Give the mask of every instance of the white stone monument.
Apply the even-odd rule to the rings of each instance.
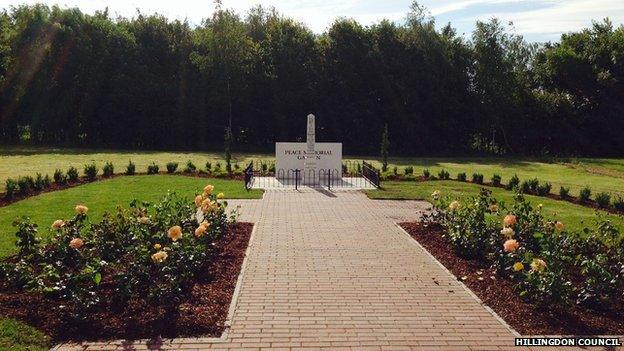
[[[315,116],[311,114],[307,116],[307,126],[306,143],[298,143],[280,142],[276,143],[276,178],[293,178],[295,175],[295,170],[299,170],[301,184],[308,185],[318,185],[330,176],[334,179],[338,179],[342,178],[342,143],[317,143],[315,140]]]

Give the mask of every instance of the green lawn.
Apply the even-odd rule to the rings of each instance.
[[[44,351],[49,349],[50,345],[49,338],[36,329],[17,321],[0,317],[0,351]]]
[[[532,159],[504,158],[421,158],[405,157],[390,159],[390,167],[398,166],[401,172],[405,166],[413,166],[417,175],[422,174],[422,170],[428,168],[434,176],[442,169],[448,170],[454,179],[459,172],[465,172],[470,178],[473,173],[482,173],[487,181],[496,173],[502,176],[505,184],[515,173],[523,180],[536,177],[541,181],[547,181],[553,183],[553,192],[557,193],[560,186],[570,187],[573,195],[577,195],[580,188],[589,184],[594,193],[603,191],[624,196],[624,159],[575,159],[558,162],[548,162]],[[7,178],[25,175],[33,175],[38,172],[51,175],[58,168],[66,171],[69,166],[75,166],[81,173],[85,164],[94,162],[101,168],[106,161],[114,162],[116,172],[123,172],[130,159],[136,164],[138,172],[145,172],[148,164],[155,161],[164,170],[167,162],[176,161],[182,169],[187,160],[192,160],[198,168],[204,168],[207,160],[224,163],[221,153],[191,152],[160,152],[138,151],[97,150],[9,147],[0,147],[0,192],[3,192],[3,184]],[[235,154],[232,160],[242,166],[251,160],[273,160],[273,154]],[[370,159],[370,157],[345,156],[345,161],[352,160]],[[377,159],[373,164],[381,166]]]
[[[175,191],[181,195],[186,196],[190,199],[207,184],[214,184],[216,192],[224,192],[227,198],[259,198],[263,195],[261,190],[245,190],[242,181],[215,179],[196,178],[181,176],[158,175],[148,176],[127,176],[101,181],[64,190],[42,194],[15,203],[5,207],[0,207],[0,257],[5,257],[13,252],[15,239],[12,223],[18,216],[28,216],[40,226],[40,235],[45,236],[50,232],[49,228],[52,222],[57,219],[67,218],[73,215],[75,205],[81,203],[88,207],[91,218],[99,219],[105,211],[114,211],[118,205],[127,206],[131,200],[136,199],[153,202],[158,200],[169,190]]]
[[[478,194],[480,187],[474,184],[454,181],[430,181],[428,182],[386,182],[382,183],[383,189],[366,191],[367,195],[371,198],[376,199],[413,199],[430,201],[432,191],[439,190],[443,196],[450,196],[461,201]],[[526,196],[529,201],[534,205],[543,204],[543,212],[546,218],[550,218],[559,220],[566,224],[569,229],[582,229],[583,225],[591,226],[595,223],[596,213],[595,209],[588,208],[563,201],[552,200],[548,198],[532,196]],[[487,187],[487,189],[492,190],[494,196],[497,200],[511,203],[513,197],[513,193],[504,189],[498,188]],[[621,216],[604,213],[617,225],[621,232],[624,230],[624,218]]]

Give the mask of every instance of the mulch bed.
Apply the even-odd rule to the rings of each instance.
[[[236,223],[229,226],[224,236],[216,243],[213,262],[188,289],[182,301],[165,306],[152,305],[145,299],[132,299],[126,304],[116,303],[114,291],[106,291],[105,276],[101,287],[109,298],[86,320],[81,322],[71,321],[63,307],[72,308],[71,303],[44,299],[40,294],[9,291],[0,285],[0,315],[24,321],[51,336],[54,342],[113,339],[133,339],[162,337],[166,338],[190,336],[220,336],[224,330],[224,325],[253,227],[252,223]]]
[[[570,306],[566,308],[546,307],[539,307],[523,300],[514,290],[511,282],[496,275],[486,262],[482,262],[464,259],[455,255],[452,247],[443,236],[444,232],[441,226],[434,224],[426,224],[415,222],[399,223],[407,232],[482,300],[484,304],[490,307],[501,317],[518,332],[524,335],[624,335],[624,304],[620,304],[614,301],[610,310],[598,311],[583,309],[578,306]]]

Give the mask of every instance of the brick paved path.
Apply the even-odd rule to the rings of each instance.
[[[406,234],[394,224],[402,220],[416,219],[419,212],[427,207],[425,203],[413,201],[371,201],[359,192],[328,193],[311,190],[297,192],[290,190],[266,192],[262,200],[230,201],[231,205],[241,204],[241,220],[255,222],[256,224],[231,320],[231,327],[222,338],[193,338],[166,340],[150,343],[145,341],[96,343],[60,346],[59,350],[116,350],[174,349],[195,350],[218,348],[239,349],[269,348],[274,349],[307,348],[347,349],[362,350],[440,349],[481,350],[509,348],[513,343],[513,333]]]

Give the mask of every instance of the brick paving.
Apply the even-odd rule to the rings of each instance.
[[[230,321],[231,326],[221,338],[188,338],[148,341],[117,341],[58,346],[57,350],[137,350],[160,349],[185,350],[225,349],[302,349],[395,350],[501,350],[513,346],[514,333],[484,306],[412,239],[394,223],[414,219],[429,206],[425,203],[414,201],[374,201],[357,191],[331,193],[309,189],[297,192],[290,190],[268,190],[262,200],[229,201],[231,206],[241,205],[241,220],[256,223]]]

